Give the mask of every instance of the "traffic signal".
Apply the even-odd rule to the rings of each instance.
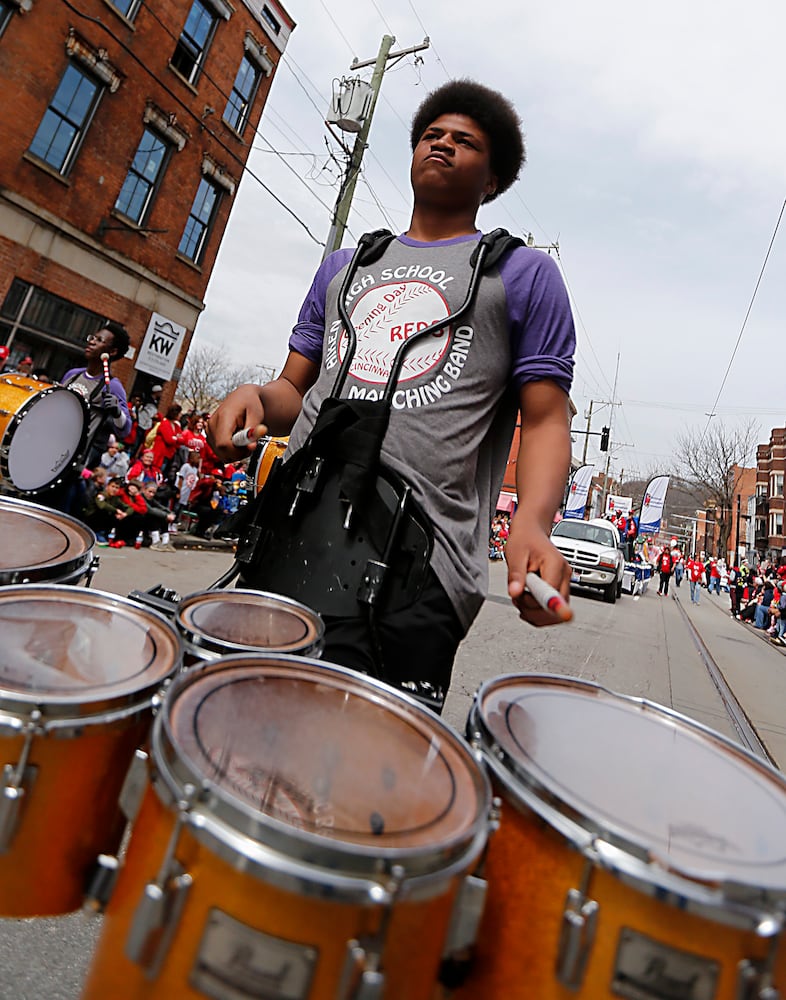
[[[604,426],[602,429],[599,448],[603,452],[607,452],[609,447],[610,432],[610,428]]]

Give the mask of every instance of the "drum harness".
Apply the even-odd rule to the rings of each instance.
[[[407,608],[417,600],[428,577],[434,530],[412,495],[412,489],[399,475],[379,461],[382,444],[389,422],[394,394],[405,357],[415,342],[454,323],[472,307],[481,278],[511,249],[524,243],[501,228],[481,237],[470,258],[472,271],[463,303],[453,313],[412,334],[397,350],[381,397],[373,400],[340,398],[357,348],[357,335],[347,310],[347,296],[359,268],[377,262],[395,236],[385,229],[362,235],[342,282],[337,305],[347,338],[346,351],[331,391],[322,404],[313,427],[303,445],[285,461],[276,457],[261,493],[223,523],[218,535],[239,538],[234,565],[210,589],[225,587],[240,575],[242,586],[283,594],[302,602],[323,615],[347,617],[365,616],[372,644],[377,678],[385,677],[377,614]],[[417,697],[440,707],[445,695],[426,682]]]

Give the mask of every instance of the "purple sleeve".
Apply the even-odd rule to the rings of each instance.
[[[289,349],[296,352],[317,363],[321,362],[325,320],[325,304],[328,287],[335,276],[351,259],[353,250],[343,249],[333,253],[320,265],[298,315],[298,319],[289,340]]]
[[[115,424],[116,430],[121,439],[127,436],[131,429],[132,423],[132,419],[129,412],[125,390],[121,382],[113,376],[110,380],[109,389],[119,400],[121,412],[124,418],[124,425]]]
[[[556,263],[548,254],[529,248],[518,248],[506,256],[499,268],[505,288],[511,335],[512,365],[512,380],[519,390],[524,383],[546,379],[553,380],[569,394],[572,385],[575,345],[575,331],[567,291]]]

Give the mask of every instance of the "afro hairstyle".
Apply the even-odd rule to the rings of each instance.
[[[459,79],[447,83],[429,94],[414,114],[411,127],[410,139],[413,152],[428,126],[443,114],[461,114],[471,118],[480,126],[489,138],[491,150],[491,168],[498,181],[497,190],[485,198],[485,202],[489,202],[508,189],[517,178],[526,159],[526,154],[520,119],[513,105],[500,93],[469,79]]]

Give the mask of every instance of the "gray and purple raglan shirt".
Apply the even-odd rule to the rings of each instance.
[[[460,621],[467,630],[484,600],[488,584],[488,531],[507,461],[518,405],[518,391],[525,382],[550,379],[569,393],[572,379],[575,334],[567,293],[555,262],[542,251],[519,246],[481,279],[475,303],[458,323],[419,339],[407,354],[396,389],[381,459],[411,485],[416,498],[433,523],[435,542],[431,565],[452,601]],[[379,261],[357,271],[346,306],[358,336],[355,357],[342,394],[351,398],[380,398],[397,348],[414,332],[455,311],[463,303],[471,274],[470,258],[479,234],[425,244],[404,236],[392,241]],[[337,297],[353,250],[338,250],[321,263],[301,310],[288,347],[322,366],[317,381],[304,397],[303,407],[290,436],[290,449],[302,446],[325,398],[330,393],[348,344],[337,310]]]

